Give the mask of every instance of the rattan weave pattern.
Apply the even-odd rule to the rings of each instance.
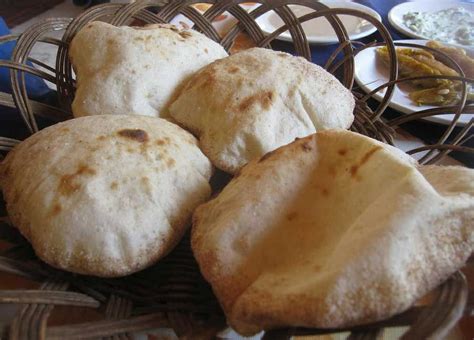
[[[31,134],[38,130],[37,117],[42,116],[57,121],[71,118],[71,103],[76,89],[72,67],[68,59],[68,46],[75,33],[92,20],[106,20],[116,25],[127,25],[139,23],[167,23],[178,14],[183,14],[195,23],[194,27],[229,50],[238,35],[244,32],[251,38],[256,46],[271,48],[271,41],[288,28],[291,34],[296,54],[311,59],[311,50],[300,23],[321,16],[326,16],[334,28],[341,44],[324,67],[332,73],[339,72],[344,85],[352,90],[357,100],[355,121],[351,129],[382,141],[392,144],[395,129],[408,121],[449,111],[457,115],[438,143],[410,151],[413,153],[429,151],[421,160],[422,164],[434,163],[452,150],[470,152],[474,150],[463,145],[470,137],[467,132],[474,126],[474,120],[454,136],[455,121],[465,112],[473,112],[474,107],[465,105],[466,93],[461,104],[442,111],[438,109],[426,110],[389,121],[380,119],[390,100],[395,83],[402,82],[396,79],[397,67],[393,42],[387,29],[379,22],[362,12],[345,9],[330,9],[318,2],[307,0],[259,0],[260,6],[249,14],[239,6],[242,0],[180,0],[176,1],[142,0],[128,5],[106,4],[91,8],[74,19],[60,18],[47,19],[31,27],[21,35],[0,37],[0,43],[17,39],[17,45],[11,61],[0,61],[0,65],[11,68],[13,96],[0,93],[0,105],[17,108]],[[2,218],[0,225],[0,240],[9,245],[5,251],[0,251],[0,271],[38,282],[38,289],[0,291],[0,303],[8,303],[20,306],[17,316],[9,326],[0,330],[0,339],[3,335],[13,339],[63,339],[86,338],[129,339],[132,332],[153,328],[173,328],[178,336],[191,339],[212,338],[225,326],[224,316],[210,288],[200,274],[189,247],[189,236],[185,238],[171,254],[154,266],[142,272],[121,279],[101,279],[66,273],[52,268],[38,260],[28,243],[8,222],[8,218]],[[468,289],[464,276],[458,272],[440,287],[438,296],[430,306],[416,307],[391,319],[379,323],[352,328],[349,339],[375,339],[386,326],[413,325],[403,338],[417,339],[446,334],[462,315],[468,298]],[[368,96],[354,89],[354,55],[368,46],[349,41],[347,33],[339,19],[333,14],[344,14],[362,17],[376,26],[381,37],[380,44],[387,44],[392,60],[385,98],[373,112],[367,105]],[[48,325],[48,319],[54,308],[60,305],[96,309],[104,316],[101,320],[78,324]],[[28,99],[24,76],[25,72],[37,75],[56,85],[59,99],[59,108]],[[29,57],[32,47],[39,42],[55,45],[58,49],[55,67],[51,67]],[[287,25],[271,34],[265,36],[254,19],[270,10],[274,10]],[[268,331],[263,337],[270,339],[288,338],[292,335],[323,334],[341,330],[296,329]],[[239,22],[222,37],[212,25],[213,19],[227,11]],[[298,19],[290,8],[293,3],[313,8],[312,12]],[[19,141],[9,138],[0,138],[0,151],[9,151]],[[190,5],[200,2],[213,4],[203,15]],[[62,41],[46,37],[50,31],[64,29]],[[454,61],[445,56],[447,63],[460,70]],[[30,60],[37,68],[26,65]],[[458,78],[466,84],[469,80]],[[448,137],[453,141],[446,145]]]

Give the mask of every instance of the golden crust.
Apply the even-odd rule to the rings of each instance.
[[[318,66],[311,63],[302,58],[261,48],[254,48],[213,62],[191,77],[170,106],[170,115],[181,125],[192,132],[199,138],[202,149],[216,167],[233,174],[249,161],[292,141],[297,137],[304,137],[317,131],[334,128],[349,128],[353,120],[354,99],[350,91],[343,86],[337,79]]]
[[[7,156],[0,168],[0,181],[11,221],[30,242],[39,257],[53,266],[78,273],[108,277],[126,275],[149,266],[172,250],[186,231],[193,209],[210,196],[211,190],[208,182],[212,174],[212,165],[198,148],[196,139],[186,131],[164,120],[149,117],[104,115],[80,118],[52,126],[39,132],[18,145]]]
[[[459,167],[421,166],[397,149],[349,131],[334,130],[320,132],[284,146],[245,166],[216,198],[198,207],[193,217],[192,248],[203,275],[210,283],[224,310],[231,326],[245,336],[264,330],[290,326],[315,327],[344,327],[380,320],[401,312],[463,265],[474,249],[474,171]]]

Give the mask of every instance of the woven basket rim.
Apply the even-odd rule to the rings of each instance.
[[[259,47],[269,47],[278,34],[290,28],[296,53],[311,60],[311,51],[301,26],[302,22],[324,15],[330,20],[340,41],[340,46],[327,62],[326,68],[333,71],[342,70],[342,83],[352,90],[354,83],[354,56],[361,51],[376,44],[360,46],[348,40],[347,34],[335,14],[355,15],[363,18],[375,25],[388,47],[392,61],[390,65],[390,82],[385,85],[386,95],[374,111],[366,104],[371,95],[353,91],[356,101],[356,119],[353,130],[392,145],[396,127],[421,117],[440,113],[438,108],[389,120],[381,118],[388,106],[395,84],[405,81],[396,78],[398,68],[393,40],[384,25],[360,11],[333,8],[308,0],[256,1],[262,5],[248,14],[238,6],[244,1],[188,0],[176,1],[144,0],[128,4],[104,4],[91,8],[74,19],[52,18],[37,23],[18,36],[13,35],[0,37],[0,43],[17,39],[17,44],[11,61],[0,61],[0,65],[11,69],[13,97],[0,92],[0,105],[17,108],[32,133],[38,130],[37,115],[57,121],[71,118],[70,108],[75,89],[72,67],[68,59],[68,45],[76,32],[90,21],[110,17],[113,25],[129,25],[133,19],[149,23],[168,22],[180,12],[197,24],[195,28],[230,49],[238,34],[245,32]],[[178,335],[215,334],[225,325],[223,314],[209,286],[202,277],[190,251],[189,238],[185,238],[171,255],[148,270],[126,278],[116,279],[100,279],[65,273],[49,267],[36,259],[32,249],[16,230],[0,222],[0,239],[15,245],[7,253],[0,256],[0,271],[43,283],[37,290],[0,291],[0,303],[13,303],[21,306],[22,313],[5,330],[11,337],[41,333],[44,337],[77,338],[85,335],[95,337],[118,335],[159,326],[173,328]],[[447,332],[462,315],[467,298],[467,283],[462,273],[457,272],[439,288],[456,292],[457,301],[438,324],[421,327],[420,323],[436,306],[415,307],[388,320],[346,329],[354,334],[375,338],[385,326],[413,325],[405,336],[414,338]],[[429,151],[419,162],[425,164],[435,163],[452,151],[474,151],[463,145],[473,122],[459,132],[454,132],[456,121],[463,112],[474,112],[474,106],[465,105],[466,93],[463,93],[461,104],[450,108],[456,117],[437,142],[411,152]],[[103,310],[104,320],[84,324],[47,327],[47,319],[54,307],[59,305],[84,307]],[[61,107],[55,107],[28,99],[23,72],[34,74],[56,84]],[[55,68],[39,70],[25,64],[32,49],[38,41],[58,46]],[[272,35],[265,35],[254,20],[270,10],[275,10],[287,24]],[[212,25],[212,20],[227,11],[239,21],[225,36],[221,37]],[[185,290],[154,288],[146,284],[147,275],[169,278],[185,285]],[[342,330],[328,330],[293,328],[267,332],[266,337],[331,333]],[[300,4],[311,8],[315,11],[298,20],[288,4]],[[0,151],[7,151],[19,142],[14,139],[0,137]],[[203,15],[190,6],[198,1],[213,5]],[[61,40],[46,37],[47,32],[64,28],[64,34]],[[181,265],[181,271],[173,274],[166,266],[167,261]],[[195,287],[188,284],[190,276],[201,283]],[[447,56],[454,69],[460,70],[460,66]],[[466,83],[474,81],[466,78],[455,78]],[[157,13],[150,11],[150,7],[159,8]],[[138,289],[139,294],[134,294],[133,289]],[[454,141],[448,144],[448,136]]]

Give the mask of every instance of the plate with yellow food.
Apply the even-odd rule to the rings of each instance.
[[[427,40],[401,40],[395,41],[399,66],[399,78],[404,78],[429,75],[449,75],[454,76],[459,75],[456,71],[443,63],[436,54],[420,48],[397,46],[404,43],[426,46],[436,49],[446,54],[459,64],[467,78],[474,78],[474,55],[470,51],[449,45]],[[419,81],[407,82],[396,85],[389,107],[406,114],[437,107],[456,105],[460,100],[462,86],[461,82],[442,79],[431,79]],[[389,80],[389,59],[386,47],[381,46],[364,49],[355,56],[355,79],[359,87],[367,93],[372,91]],[[454,114],[444,114],[425,118],[426,120],[443,124],[451,124]],[[457,124],[464,125],[474,118],[474,114],[466,114],[461,116]],[[372,95],[374,99],[381,101],[386,93],[386,88]],[[474,88],[468,84],[468,102],[474,101]]]

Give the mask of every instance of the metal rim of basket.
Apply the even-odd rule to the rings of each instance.
[[[47,19],[32,26],[19,36],[11,35],[0,38],[0,43],[17,39],[17,44],[11,61],[0,61],[0,66],[11,68],[12,96],[0,93],[0,105],[17,108],[31,133],[38,131],[35,115],[45,116],[56,121],[71,118],[71,104],[75,89],[72,67],[68,59],[68,45],[75,33],[90,21],[107,19],[114,25],[128,25],[135,19],[148,24],[168,22],[178,14],[182,14],[195,23],[194,27],[229,50],[238,34],[244,31],[252,38],[256,46],[271,48],[270,44],[280,33],[290,30],[296,54],[311,60],[311,51],[301,23],[324,15],[333,27],[340,43],[339,47],[329,58],[324,68],[333,73],[342,68],[342,83],[352,90],[354,83],[354,56],[362,50],[377,44],[361,46],[351,41],[336,14],[352,15],[363,18],[373,24],[381,35],[388,50],[391,61],[388,82],[367,95],[355,93],[356,102],[355,121],[352,130],[391,144],[395,128],[410,121],[439,114],[454,113],[454,119],[436,143],[409,151],[409,153],[427,152],[419,161],[423,164],[434,163],[452,151],[474,152],[463,144],[472,137],[467,134],[474,125],[473,119],[455,134],[454,129],[462,113],[473,113],[474,106],[466,105],[467,84],[473,81],[465,77],[458,64],[441,52],[425,47],[458,72],[462,77],[434,76],[438,78],[458,80],[464,84],[460,104],[452,107],[425,110],[384,121],[381,116],[389,104],[395,85],[412,79],[397,80],[398,65],[395,56],[395,46],[387,29],[371,16],[357,10],[329,8],[319,2],[300,0],[256,1],[261,5],[249,13],[239,6],[244,0],[222,1],[183,0],[178,1],[144,0],[129,4],[104,4],[91,8],[72,20],[64,18]],[[18,245],[5,256],[0,256],[0,271],[10,273],[43,282],[39,290],[0,291],[0,303],[18,303],[23,306],[9,329],[10,338],[35,337],[93,337],[119,334],[126,337],[129,332],[155,327],[172,327],[180,336],[188,334],[215,334],[224,324],[217,304],[206,310],[193,310],[194,306],[187,306],[192,313],[179,313],[179,308],[169,308],[165,317],[162,308],[136,308],[136,298],[120,284],[63,273],[50,268],[38,261],[31,262],[33,254],[21,237],[4,224],[0,237]],[[467,284],[463,275],[458,271],[440,287],[440,294],[431,307],[415,307],[391,319],[373,324],[347,329],[351,332],[350,339],[376,338],[384,327],[412,324],[404,338],[412,339],[445,334],[463,314],[467,299]],[[96,323],[47,328],[47,318],[56,304],[96,308],[100,306],[104,307],[106,320]],[[36,75],[56,85],[60,104],[57,108],[28,99],[25,81],[25,73]],[[58,46],[56,64],[53,68],[28,56],[38,41]],[[286,25],[269,35],[264,35],[254,19],[273,9]],[[224,37],[220,37],[212,25],[213,19],[227,11],[239,21]],[[266,338],[339,332],[343,330],[322,330],[294,328],[267,332]],[[189,265],[193,260],[185,241],[169,256],[179,263]],[[383,87],[388,89],[374,112],[368,107],[367,100]],[[212,315],[205,327],[193,325],[194,312]],[[291,10],[291,5],[302,5],[315,10],[299,18]],[[0,150],[9,151],[19,141],[9,138],[0,138]],[[204,286],[195,291],[188,287],[187,294],[203,294],[209,298],[209,286]],[[196,3],[207,3],[211,6],[203,15],[191,6]],[[65,29],[62,40],[46,37],[50,31]],[[200,273],[187,269],[177,275],[199,277]],[[143,289],[143,282],[134,278],[133,287]],[[27,60],[37,65],[40,69],[26,65]],[[150,11],[149,7],[159,7],[157,14]],[[450,305],[441,312],[440,303]],[[143,291],[157,293],[148,287]]]

